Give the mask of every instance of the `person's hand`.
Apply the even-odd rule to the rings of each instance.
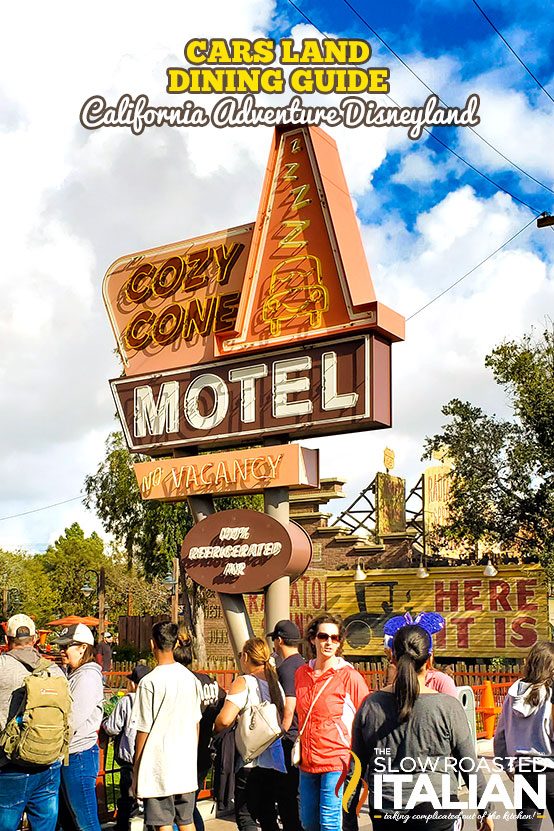
[[[137,788],[138,772],[135,767],[133,769],[130,790],[130,795],[136,799],[137,799]]]
[[[478,815],[476,820],[477,827],[477,831],[493,831],[494,827],[494,820],[490,816],[486,816],[481,820]]]
[[[510,771],[506,771],[508,777],[513,783],[514,779],[514,771],[512,770],[508,770]]]

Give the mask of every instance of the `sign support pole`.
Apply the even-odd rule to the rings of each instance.
[[[229,638],[237,666],[240,670],[239,652],[241,652],[245,642],[254,635],[244,599],[243,594],[229,594],[217,592]],[[189,504],[195,523],[199,523],[215,512],[213,496],[200,496],[188,497]]]
[[[265,632],[271,632],[279,620],[290,618],[290,580],[289,576],[282,576],[265,589]],[[264,512],[287,527],[289,521],[289,489],[284,487],[264,489]],[[273,646],[271,638],[268,645]]]

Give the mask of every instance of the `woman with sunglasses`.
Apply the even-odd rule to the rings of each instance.
[[[65,828],[64,815],[70,817],[69,827],[73,822],[78,831],[101,831],[98,815],[95,784],[99,768],[99,751],[97,743],[97,734],[101,724],[103,712],[103,687],[101,666],[96,662],[93,632],[85,625],[80,623],[65,628],[55,640],[67,663],[69,686],[72,699],[70,726],[72,732],[69,745],[69,764],[61,768],[61,797],[60,803],[61,825]]]
[[[305,831],[340,831],[342,823],[342,790],[335,791],[344,766],[350,765],[351,730],[355,713],[369,691],[361,674],[340,657],[345,637],[345,629],[341,618],[330,614],[322,614],[310,622],[305,635],[314,656],[306,665],[299,667],[295,675],[296,707],[301,738],[300,787],[300,806],[301,822]]]

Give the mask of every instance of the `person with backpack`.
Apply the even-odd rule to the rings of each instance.
[[[278,831],[274,772],[286,773],[282,744],[280,738],[251,760],[242,764],[235,774],[235,818],[239,831],[258,831],[257,821],[263,831]],[[248,709],[267,701],[275,705],[281,722],[284,714],[284,693],[279,684],[276,672],[270,662],[270,651],[265,639],[255,637],[246,641],[239,656],[243,674],[234,680],[221,711],[215,720],[215,731],[219,732],[234,725],[238,718],[247,714]]]
[[[36,629],[33,620],[25,614],[17,614],[8,619],[6,629],[8,650],[0,656],[0,831],[16,831],[25,811],[33,831],[54,831],[57,819],[61,761],[67,749],[70,702],[68,684],[61,670],[51,661],[42,657],[34,647],[36,640]],[[44,729],[47,723],[55,724],[57,729],[48,731]],[[31,726],[34,734],[31,741],[30,730]]]
[[[104,693],[101,668],[96,661],[93,632],[86,625],[79,623],[64,628],[54,640],[66,657],[69,670],[69,687],[73,702],[70,722],[71,732],[68,765],[63,766],[61,774],[61,793],[64,807],[79,831],[100,831],[95,786],[99,768],[99,750],[97,742],[97,733],[102,722]]]
[[[132,779],[135,745],[136,731],[131,725],[131,715],[138,685],[141,679],[150,672],[150,668],[143,664],[137,664],[128,676],[128,692],[118,702],[113,711],[102,723],[102,728],[107,735],[115,737],[114,757],[120,768],[120,794],[117,804],[116,831],[128,831],[130,818],[137,806],[137,802],[132,793]]]

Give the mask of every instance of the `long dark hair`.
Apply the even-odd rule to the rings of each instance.
[[[543,641],[539,641],[532,648],[526,660],[523,680],[532,685],[525,697],[527,703],[532,706],[536,706],[540,703],[542,687],[546,687],[549,692],[551,690],[554,682],[554,643]]]
[[[270,661],[271,654],[267,642],[261,638],[255,637],[246,641],[243,647],[242,652],[247,655],[253,665],[264,667],[264,674],[269,688],[270,698],[273,704],[275,704],[281,720],[284,714],[284,704],[279,685],[277,674]]]
[[[428,660],[431,649],[431,638],[427,631],[418,624],[402,626],[396,633],[393,640],[393,653],[395,657],[397,666],[397,675],[394,684],[394,692],[399,712],[398,717],[400,722],[406,721],[409,717],[419,694],[419,685],[418,674]]]

